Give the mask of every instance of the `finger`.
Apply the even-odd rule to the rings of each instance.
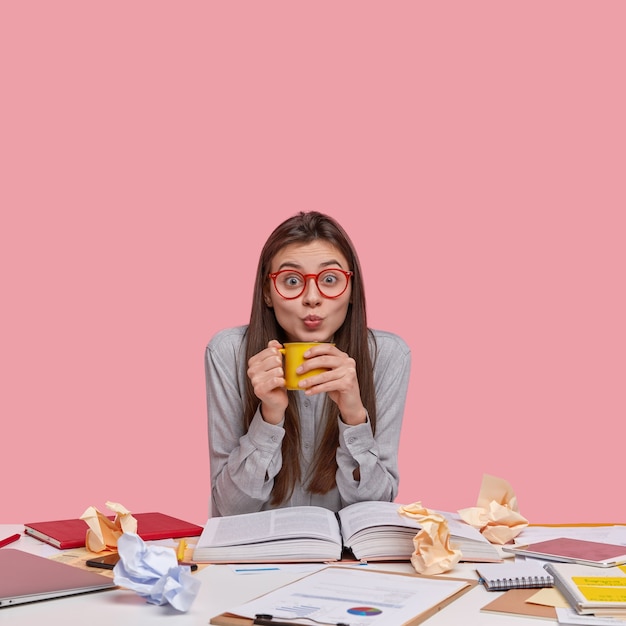
[[[311,347],[303,354],[304,358],[309,358],[322,355],[329,354],[344,354],[335,347],[334,344],[324,343],[320,343],[322,344],[315,345]]]

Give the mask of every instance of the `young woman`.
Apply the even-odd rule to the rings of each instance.
[[[273,231],[263,248],[257,270],[249,325],[218,332],[207,345],[205,361],[213,516],[253,512],[269,508],[316,504],[336,511],[351,503],[368,500],[394,501],[398,486],[397,452],[410,370],[410,351],[406,343],[394,333],[368,329],[362,273],[356,251],[342,227],[330,217],[314,211],[290,217]],[[300,390],[286,390],[281,349],[284,342],[321,342],[306,353],[302,373],[319,367],[327,370],[300,382]]]

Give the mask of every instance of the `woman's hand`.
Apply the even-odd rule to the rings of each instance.
[[[367,413],[361,401],[360,392],[355,360],[331,344],[322,344],[311,347],[304,355],[306,362],[296,370],[298,374],[302,374],[313,369],[323,368],[328,370],[300,381],[299,385],[308,396],[326,392],[329,396],[338,406],[342,421],[347,424],[354,425],[365,423],[367,418]]]
[[[283,420],[288,403],[288,398],[285,384],[282,354],[278,351],[282,346],[277,340],[271,340],[266,348],[249,359],[248,364],[247,374],[252,384],[255,394],[261,402],[261,413],[264,420],[269,423],[278,424]]]

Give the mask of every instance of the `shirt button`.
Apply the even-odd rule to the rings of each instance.
[[[271,441],[274,442],[278,441],[277,440],[277,435],[276,437],[275,435],[271,437]]]
[[[348,440],[348,443],[351,444],[355,442],[355,438],[354,437],[350,437]]]
[[[305,400],[304,403],[303,402],[305,408],[309,408],[311,403],[310,402],[309,400]]]
[[[308,450],[310,448],[310,444],[307,442],[305,442],[303,447]]]

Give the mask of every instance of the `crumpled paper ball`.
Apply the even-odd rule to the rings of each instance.
[[[201,582],[192,575],[189,566],[179,565],[174,550],[169,547],[147,544],[135,533],[125,533],[119,537],[117,545],[120,558],[113,571],[115,584],[133,590],[152,604],[161,605],[168,603],[175,609],[181,612],[188,610],[199,591]]]
[[[461,557],[461,550],[450,548],[450,534],[447,520],[441,515],[422,506],[421,501],[412,504],[403,506],[397,510],[400,515],[413,519],[420,524],[421,528],[413,540],[415,550],[411,557],[411,562],[417,573],[431,575],[450,571],[459,561]]]
[[[503,545],[515,538],[530,522],[520,514],[516,496],[511,486],[506,480],[485,474],[482,483],[476,507],[461,509],[457,512],[464,521],[480,531],[486,539],[492,543]]]
[[[80,518],[86,522],[88,526],[85,543],[87,550],[95,553],[107,550],[115,550],[120,536],[124,533],[137,533],[137,521],[125,507],[118,503],[107,501],[106,506],[116,514],[115,519],[112,520],[92,506],[87,508]]]

